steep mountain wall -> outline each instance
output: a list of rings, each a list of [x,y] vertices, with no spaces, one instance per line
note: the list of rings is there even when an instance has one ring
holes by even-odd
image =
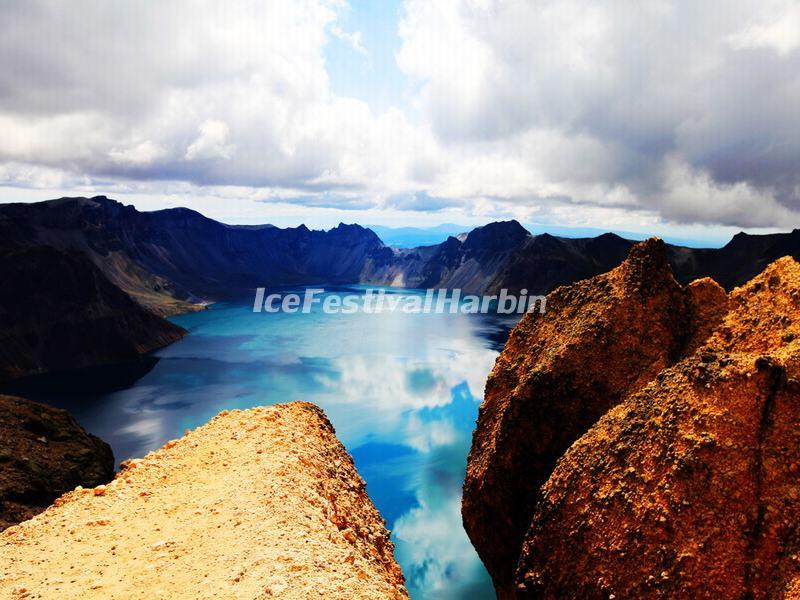
[[[696,327],[686,293],[671,275],[663,242],[653,239],[634,247],[626,261],[609,273],[556,290],[548,298],[546,314],[527,315],[515,329],[489,377],[472,444],[464,487],[463,510],[465,527],[500,591],[512,587],[515,565],[534,506],[540,500],[539,487],[546,481],[561,454],[593,425],[603,414],[679,358]]]
[[[603,273],[619,265],[635,242],[609,233],[594,238],[570,239],[545,234],[533,236],[516,221],[491,223],[435,245],[403,249],[388,248],[373,231],[356,225],[341,225],[329,231],[312,231],[304,226],[282,229],[270,225],[234,226],[219,223],[185,207],[144,213],[103,196],[91,198],[66,198],[31,204],[0,204],[0,238],[21,245],[45,245],[82,252],[101,269],[108,279],[154,313],[165,315],[196,309],[199,301],[241,297],[261,286],[368,283],[416,288],[459,288],[469,293],[497,293],[502,287],[515,292],[525,288],[532,294],[548,293],[557,287]],[[668,259],[679,282],[685,284],[696,278],[711,276],[727,289],[745,282],[771,262],[784,255],[800,257],[800,229],[790,233],[759,236],[738,234],[722,249],[697,249],[668,246]]]
[[[2,258],[0,265],[0,357],[0,381],[18,377],[90,366],[137,361],[144,354],[178,340],[186,334],[185,330],[147,311],[109,281],[101,271],[82,254],[76,251],[62,251],[46,246],[15,247],[0,243]]]
[[[194,211],[182,208],[143,213],[100,195],[94,198],[66,198],[33,204],[0,204],[0,236],[19,245],[48,245],[61,249],[74,249],[84,254],[102,270],[112,282],[153,311],[162,314],[183,310],[196,300],[228,298],[249,293],[256,286],[347,282],[358,282],[368,256],[385,248],[375,233],[356,225],[342,225],[327,232],[310,230],[304,226],[286,230],[270,226],[230,226],[209,219]]]
[[[797,318],[800,314],[800,264],[786,257],[768,266],[761,275],[731,293],[730,311],[698,352],[663,372],[643,390],[608,413],[564,454],[542,491],[543,498],[534,514],[518,564],[519,594],[541,597],[607,597],[612,594],[619,598],[668,597],[785,598],[800,570],[796,557],[800,547],[800,496],[797,485],[800,456],[800,385],[797,380],[799,352]]]

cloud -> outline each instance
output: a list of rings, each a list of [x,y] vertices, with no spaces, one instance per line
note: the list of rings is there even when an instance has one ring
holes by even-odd
[[[397,56],[401,69],[422,83],[420,101],[439,140],[455,150],[478,150],[470,160],[468,152],[449,181],[439,181],[438,195],[470,194],[506,199],[537,196],[564,197],[603,206],[611,195],[628,195],[642,211],[654,211],[671,220],[788,226],[800,207],[800,124],[795,109],[800,103],[797,8],[794,2],[657,1],[630,6],[612,2],[493,0],[447,0],[435,3],[408,0],[401,30],[403,44]],[[702,203],[692,210],[677,192],[701,180],[707,181]],[[752,200],[770,198],[775,210],[743,210],[731,191],[741,200],[745,188]],[[677,161],[685,166],[678,174],[671,166]]]
[[[408,79],[408,95],[386,110],[375,113],[363,99],[335,95],[326,64],[326,47],[335,39],[368,54],[362,34],[341,24],[342,13],[360,10],[341,0],[242,0],[231,2],[165,0],[158,4],[13,0],[0,5],[0,174],[7,173],[0,185],[33,186],[54,182],[137,187],[157,196],[178,185],[246,189],[263,198],[355,210],[432,212],[459,209],[464,217],[570,219],[565,224],[717,223],[741,227],[790,227],[800,218],[800,84],[800,11],[792,0],[707,1],[657,0],[630,6],[609,1],[557,0],[406,0],[398,26],[397,64]]]
[[[778,4],[776,12],[765,20],[748,25],[741,31],[732,35],[728,38],[733,47],[740,49],[753,48],[770,48],[783,57],[800,47],[800,6],[793,4],[782,6]]]
[[[145,140],[123,149],[112,148],[109,152],[110,158],[115,162],[122,165],[147,165],[166,155],[165,149],[159,145],[149,140]]]
[[[362,33],[357,31],[355,32],[349,33],[345,31],[338,25],[334,24],[329,29],[332,35],[336,38],[346,43],[355,51],[365,56],[368,54],[362,42]]]
[[[200,159],[208,159],[217,158],[230,159],[235,149],[235,145],[228,143],[229,133],[229,128],[225,122],[217,120],[208,120],[199,126],[199,135],[188,147],[184,158],[189,161]]]

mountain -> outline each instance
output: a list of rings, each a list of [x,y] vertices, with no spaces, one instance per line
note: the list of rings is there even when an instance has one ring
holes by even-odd
[[[379,284],[416,288],[459,288],[467,292],[481,292],[487,289],[505,263],[517,253],[531,236],[518,222],[513,220],[493,223],[475,229],[458,237],[450,237],[441,244],[410,249],[386,249],[381,261],[374,261],[362,275],[362,281]]]
[[[0,206],[0,236],[19,245],[46,245],[61,249],[75,249],[82,253],[101,269],[112,282],[146,307],[160,315],[181,312],[200,300],[214,300],[245,295],[255,287],[298,284],[357,282],[369,255],[386,247],[374,233],[357,225],[341,225],[329,231],[312,231],[304,226],[286,229],[269,226],[232,226],[217,222],[189,209],[178,208],[144,213],[103,196],[91,198],[68,198],[31,204],[8,204]]]
[[[328,231],[313,231],[304,226],[282,229],[271,225],[237,226],[220,223],[189,209],[176,208],[144,213],[103,196],[91,198],[65,198],[37,203],[0,205],[0,236],[19,246],[44,245],[81,252],[115,285],[156,314],[167,315],[194,309],[202,302],[249,296],[254,287],[310,284],[363,283],[422,288],[460,288],[467,293],[495,293],[504,287],[513,292],[526,288],[530,294],[545,294],[558,287],[608,271],[620,264],[635,242],[610,233],[588,238],[565,238],[547,234],[531,235],[518,221],[494,222],[432,245],[403,248],[388,247],[372,230],[360,226],[342,224]],[[743,283],[781,255],[800,257],[800,229],[787,234],[757,235],[738,234],[723,248],[701,249],[667,245],[667,256],[677,280],[684,284],[696,278],[710,276],[728,290]]]
[[[178,340],[186,334],[183,329],[144,309],[116,286],[81,252],[73,250],[61,250],[48,246],[17,246],[4,240],[0,245],[0,280],[4,281],[0,289],[0,381],[24,376],[84,367],[139,361],[144,354]]]
[[[516,325],[488,381],[468,461],[462,507],[464,525],[493,578],[499,598],[800,598],[800,569],[797,565],[800,500],[796,487],[800,450],[797,440],[800,393],[797,378],[800,360],[800,264],[790,256],[776,260],[754,279],[728,294],[708,277],[683,287],[673,278],[667,259],[670,249],[655,239],[634,247],[624,263],[609,273],[557,289],[549,295],[546,314],[529,313]],[[747,261],[791,246],[791,233],[777,238],[748,240],[716,255],[715,261],[744,248]],[[750,263],[737,265],[739,274],[751,268]]]
[[[523,288],[537,294],[544,294],[558,287],[608,271],[621,263],[634,243],[609,232],[595,238],[560,238],[547,234],[528,237],[524,242],[502,266],[491,281],[485,291],[496,294],[502,287],[516,292]]]
[[[628,258],[611,272],[558,289],[548,296],[546,314],[526,317],[514,329],[487,382],[469,459],[463,494],[464,527],[494,580],[499,596],[513,597],[515,564],[540,490],[562,453],[600,417],[629,394],[639,389],[680,356],[696,327],[689,295],[672,277],[663,241],[652,239],[633,247]]]
[[[395,559],[393,542],[352,460],[323,411],[310,403],[293,403],[222,412],[211,421],[139,459],[124,461],[121,472],[109,484],[67,492],[41,515],[0,533],[0,598],[9,599],[34,598],[104,600],[112,598],[207,599],[218,598],[247,600],[324,598],[332,600],[372,599],[408,600],[403,575]]]
[[[361,282],[410,287],[453,288],[458,287],[469,293],[495,294],[504,287],[513,293],[526,288],[530,294],[546,294],[560,286],[607,272],[620,264],[636,242],[611,233],[589,238],[567,238],[546,234],[532,235],[515,220],[489,224],[436,245],[413,248],[386,248],[380,261],[367,261],[368,269],[362,273]],[[703,249],[666,245],[667,258],[676,279],[683,284],[702,277],[711,277],[728,290],[747,282],[767,265],[782,256],[800,257],[800,229],[790,233],[762,235],[738,234],[724,247]]]
[[[800,229],[796,229],[789,233],[754,235],[743,233],[736,234],[726,245],[719,249],[695,249],[676,247],[670,248],[670,260],[678,280],[685,283],[699,277],[711,277],[728,290],[745,283],[761,272],[771,263],[784,256],[791,256],[796,259],[800,258]]]

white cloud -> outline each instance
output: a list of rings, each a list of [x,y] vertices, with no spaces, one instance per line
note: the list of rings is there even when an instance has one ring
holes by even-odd
[[[218,2],[169,0],[157,4],[30,0],[4,2],[0,11],[0,174],[25,168],[27,176],[0,180],[3,185],[51,184],[57,171],[62,181],[101,186],[147,185],[156,196],[178,185],[249,190],[245,195],[356,210],[449,210],[459,203],[461,218],[558,218],[628,226],[665,220],[789,228],[800,216],[800,84],[800,14],[795,1],[660,0],[629,5],[583,0],[473,0],[406,0],[399,30],[398,64],[409,79],[410,103],[375,114],[364,100],[334,95],[326,66],[326,45],[335,38],[366,54],[364,36],[341,26],[338,16],[351,10],[343,0],[295,0]]]
[[[159,145],[149,140],[145,140],[127,148],[121,149],[113,148],[108,152],[113,161],[122,165],[148,165],[152,163],[166,155],[165,149]]]
[[[614,198],[624,198],[630,208],[657,212],[667,219],[789,227],[799,216],[800,121],[795,116],[800,100],[800,53],[797,48],[796,3],[662,1],[637,4],[635,8],[615,2],[494,0],[445,0],[436,3],[408,0],[401,30],[403,45],[398,55],[400,67],[423,84],[419,100],[446,152],[459,158],[436,183],[431,195],[455,194],[500,204],[559,197],[578,203],[614,207]],[[677,158],[692,171],[710,179],[695,210],[679,194],[687,188],[674,177],[663,176]],[[769,198],[772,209],[741,210],[746,195],[753,201]],[[762,44],[776,48],[777,53],[758,53]]]
[[[773,9],[764,21],[747,25],[743,30],[732,35],[728,38],[731,44],[737,49],[756,48],[770,48],[782,56],[788,55],[800,46],[800,6],[794,0],[771,2]]]
[[[367,52],[362,41],[362,33],[358,31],[354,32],[347,32],[337,25],[335,24],[330,27],[331,34],[338,39],[343,41],[349,45],[354,51],[366,56]]]
[[[229,135],[229,128],[225,122],[217,120],[208,120],[199,126],[199,136],[188,146],[185,156],[186,160],[207,159],[219,158],[230,159],[235,150],[235,145],[228,143]]]

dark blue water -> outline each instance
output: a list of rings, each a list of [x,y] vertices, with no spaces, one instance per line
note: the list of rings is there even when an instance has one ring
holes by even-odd
[[[318,309],[310,314],[253,313],[251,302],[215,304],[209,310],[173,318],[191,334],[157,354],[147,368],[123,381],[117,373],[109,375],[122,390],[80,389],[80,384],[59,385],[57,394],[28,390],[28,395],[67,407],[82,425],[111,444],[118,459],[140,456],[206,421],[223,409],[251,407],[303,399],[323,407],[366,481],[369,494],[387,521],[396,545],[396,553],[413,598],[494,598],[490,582],[462,527],[460,513],[461,486],[474,423],[486,378],[512,321],[496,315],[410,314],[400,311],[379,313],[327,314]],[[364,286],[346,289],[349,293],[364,293]],[[412,291],[387,290],[395,294],[417,294]],[[82,383],[93,383],[89,375]]]

